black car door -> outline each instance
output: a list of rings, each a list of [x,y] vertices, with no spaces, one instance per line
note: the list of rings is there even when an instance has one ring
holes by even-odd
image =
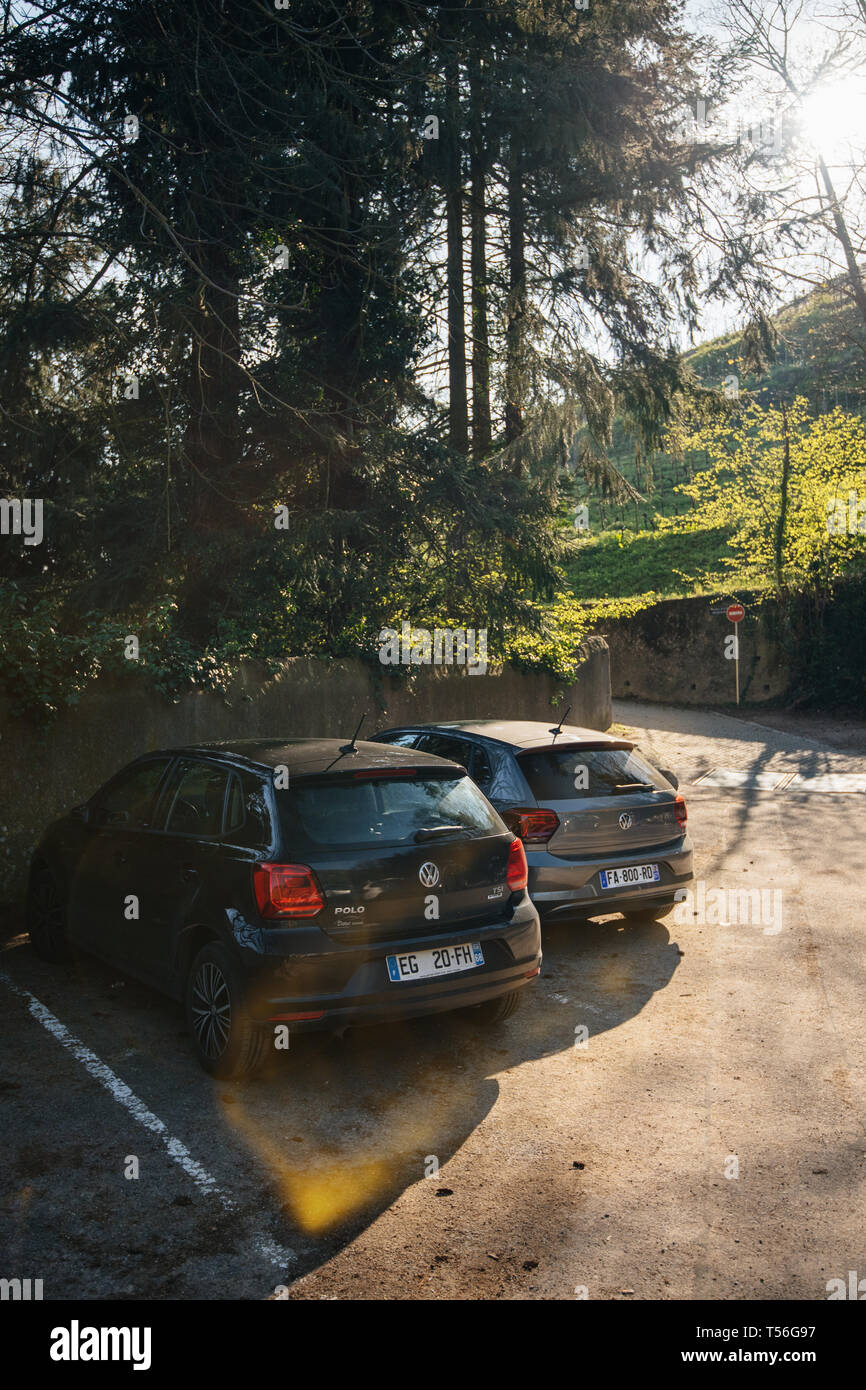
[[[178,939],[207,888],[213,888],[219,877],[221,840],[229,771],[225,765],[204,759],[188,758],[179,760],[162,795],[158,828],[153,835],[155,875],[149,885],[146,923],[140,931],[129,933],[130,946],[147,977],[174,992]]]
[[[110,781],[88,802],[86,840],[69,884],[69,919],[71,939],[117,965],[124,963],[126,925],[140,919],[148,904],[147,888],[153,851],[155,809],[172,760],[169,756],[141,760]]]

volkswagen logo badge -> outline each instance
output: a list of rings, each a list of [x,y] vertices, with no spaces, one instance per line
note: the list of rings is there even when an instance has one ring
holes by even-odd
[[[439,868],[433,863],[428,861],[421,865],[419,872],[419,879],[423,886],[431,888],[438,884],[440,877]]]
[[[623,812],[619,817],[618,821],[620,828],[624,831],[629,829],[633,823],[632,815],[628,812]]]

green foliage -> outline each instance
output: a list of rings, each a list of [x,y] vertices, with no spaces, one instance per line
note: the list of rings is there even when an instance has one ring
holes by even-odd
[[[764,409],[755,402],[749,402],[730,419],[706,424],[684,440],[686,447],[704,449],[710,465],[680,490],[692,500],[695,509],[687,523],[670,520],[663,523],[666,530],[729,528],[728,555],[723,564],[744,580],[773,586],[777,590],[831,594],[841,580],[866,571],[866,515],[859,531],[856,510],[853,532],[848,529],[849,493],[866,502],[866,422],[839,409],[815,418],[806,400],[798,396],[790,407]],[[837,523],[837,513],[844,505],[844,519]]]
[[[680,322],[696,322],[700,235],[716,153],[684,143],[677,129],[695,78],[695,50],[674,0],[594,0],[587,11],[566,0],[499,0],[480,8],[296,0],[287,8],[238,0],[198,8],[178,0],[69,0],[62,6],[11,6],[4,38],[8,162],[0,170],[8,213],[0,243],[0,457],[8,495],[45,498],[48,525],[42,547],[8,547],[2,687],[18,708],[57,710],[103,673],[148,679],[172,698],[191,684],[223,688],[241,660],[374,653],[377,630],[401,621],[488,629],[491,652],[566,673],[588,622],[577,601],[562,592],[564,467],[635,499],[603,452],[616,402],[646,448],[656,443],[688,378],[672,342]],[[474,352],[478,290],[489,309],[491,432],[472,460],[448,426],[438,377],[457,265],[460,292],[469,269]],[[635,273],[629,259],[639,247],[651,251],[658,282]],[[462,246],[462,226],[481,211],[484,245]],[[456,226],[444,205],[457,206],[458,255],[441,255]],[[421,138],[427,116],[441,120],[440,142]],[[126,634],[140,640],[140,662],[123,659]],[[275,506],[287,509],[288,529],[274,529]]]
[[[147,609],[131,612],[126,619],[91,611],[80,615],[73,631],[55,596],[31,602],[20,585],[11,580],[0,583],[0,650],[2,654],[2,688],[12,714],[48,718],[78,703],[83,692],[100,676],[143,680],[171,701],[190,688],[225,690],[242,661],[261,655],[255,632],[242,637],[227,623],[217,643],[203,651],[189,641],[176,629],[177,603],[167,595]],[[132,660],[124,654],[130,634],[139,640],[139,659]]]
[[[622,598],[650,592],[661,598],[699,593],[714,588],[714,579],[725,572],[725,558],[730,529],[727,525],[701,527],[684,521],[680,528],[665,527],[657,531],[609,532],[595,538],[582,540],[571,545],[566,571],[572,592],[581,599],[590,600],[603,595]]]
[[[556,593],[550,603],[538,606],[536,611],[537,629],[533,632],[520,633],[506,640],[502,653],[505,659],[520,668],[546,671],[565,681],[575,680],[578,668],[577,649],[583,640],[607,621],[629,617],[651,604],[657,596],[651,593],[599,600],[587,604],[578,600],[572,593],[562,591]]]
[[[683,363],[703,391],[720,393],[726,376],[736,374],[741,396],[766,407],[805,398],[816,414],[838,407],[851,414],[866,416],[866,357],[856,311],[837,285],[826,285],[784,306],[772,319],[775,357],[759,367],[749,361],[749,333],[733,333],[720,336],[685,353]],[[658,525],[657,517],[686,516],[692,501],[680,486],[707,464],[706,454],[700,443],[685,447],[677,433],[668,433],[659,447],[648,451],[640,446],[624,412],[619,412],[613,422],[607,459],[639,496],[637,503],[628,489],[594,484],[581,489],[589,506],[591,530],[648,531]],[[695,402],[682,402],[691,414]]]

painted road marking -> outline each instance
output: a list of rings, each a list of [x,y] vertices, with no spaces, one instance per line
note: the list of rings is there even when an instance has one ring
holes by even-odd
[[[1,971],[0,980],[16,995],[26,1001],[30,1013],[54,1038],[80,1062],[88,1073],[143,1127],[159,1137],[172,1160],[177,1163],[203,1193],[216,1198],[226,1211],[235,1212],[236,1204],[220,1187],[216,1180],[192,1155],[182,1142],[170,1134],[166,1125],[95,1053],[69,1031],[55,1015],[32,994]],[[255,1235],[253,1239],[258,1251],[270,1262],[281,1267],[295,1259],[295,1253],[278,1245],[267,1237]]]

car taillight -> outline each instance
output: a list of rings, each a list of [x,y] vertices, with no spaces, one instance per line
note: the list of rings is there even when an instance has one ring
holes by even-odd
[[[510,829],[526,844],[542,844],[547,842],[559,827],[559,817],[551,810],[532,808],[513,808],[503,813],[503,818]]]
[[[506,875],[507,884],[511,891],[516,892],[526,888],[528,880],[528,867],[523,844],[520,839],[515,839],[510,846]]]
[[[309,867],[300,865],[261,863],[254,866],[253,881],[256,900],[261,916],[267,919],[288,918],[312,918],[324,907],[324,900],[314,873]]]
[[[685,827],[687,820],[687,810],[685,801],[682,795],[677,795],[675,798],[674,808],[676,817],[678,822],[681,827]]]

